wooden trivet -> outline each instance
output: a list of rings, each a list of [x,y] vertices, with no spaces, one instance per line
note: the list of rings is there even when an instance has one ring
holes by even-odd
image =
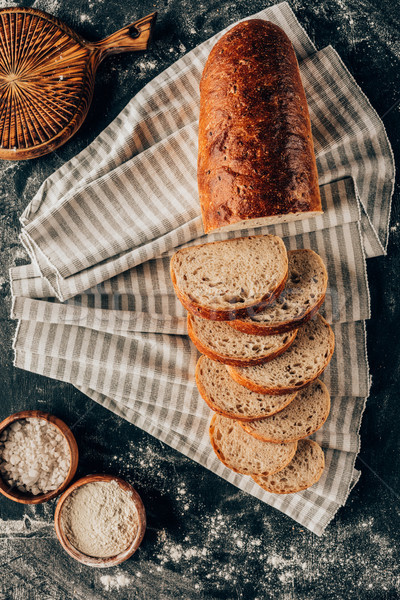
[[[153,13],[116,32],[103,40],[93,43],[88,42],[58,19],[44,12],[29,8],[8,8],[0,10],[0,159],[16,160],[36,158],[52,151],[66,142],[81,126],[89,109],[93,94],[95,75],[100,62],[109,54],[147,49],[157,13]]]

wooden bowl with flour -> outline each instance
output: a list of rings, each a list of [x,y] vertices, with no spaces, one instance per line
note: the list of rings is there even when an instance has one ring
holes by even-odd
[[[119,564],[131,557],[141,544],[146,528],[146,517],[144,505],[139,495],[133,487],[123,479],[110,475],[87,475],[70,486],[58,500],[54,517],[56,534],[65,551],[74,559],[88,566],[104,568]]]
[[[0,423],[0,446],[3,442],[2,441],[3,434],[14,424],[28,420],[37,419],[53,425],[65,441],[67,456],[69,463],[69,467],[62,482],[53,490],[35,495],[20,490],[15,486],[10,486],[0,472],[0,493],[13,501],[24,504],[37,504],[46,502],[58,496],[68,487],[75,475],[78,463],[79,455],[77,443],[71,430],[62,420],[55,416],[38,410],[24,410],[9,416]],[[1,447],[0,449],[0,462],[2,462]]]

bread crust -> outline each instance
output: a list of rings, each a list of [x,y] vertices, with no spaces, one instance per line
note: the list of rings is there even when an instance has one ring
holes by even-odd
[[[328,398],[328,403],[327,409],[324,416],[322,420],[316,428],[309,432],[305,435],[301,436],[297,436],[289,439],[281,440],[271,439],[262,435],[259,433],[252,430],[248,425],[249,419],[247,419],[247,423],[238,421],[240,426],[249,434],[261,441],[280,444],[284,443],[288,443],[296,441],[307,438],[313,434],[321,428],[324,424],[329,416],[331,404],[330,397],[329,393],[325,384],[321,380],[319,383],[323,386]],[[263,420],[261,419],[253,419],[253,421],[258,420]],[[263,418],[268,418],[268,416],[272,416],[274,415],[269,415]]]
[[[224,411],[216,405],[207,393],[201,381],[200,374],[200,368],[203,357],[200,357],[197,362],[195,374],[196,385],[201,396],[211,410],[220,415],[238,421],[245,423],[251,421],[261,420],[267,417],[278,413],[291,403],[297,395],[296,393],[290,394],[287,402],[275,411],[257,417],[251,416],[245,416]]]
[[[294,493],[297,493],[306,489],[308,489],[316,483],[318,482],[321,477],[325,467],[325,458],[324,454],[322,450],[318,444],[312,440],[307,440],[313,445],[318,446],[321,450],[321,463],[319,471],[316,477],[310,482],[307,485],[298,487],[294,490],[288,491],[279,491],[273,490],[266,485],[262,480],[260,476],[252,476],[252,479],[262,488],[266,491],[270,493],[278,494],[282,495]]]
[[[315,304],[311,306],[301,315],[289,322],[281,322],[274,325],[270,325],[266,323],[244,321],[239,318],[229,322],[230,325],[235,329],[244,333],[256,335],[275,335],[284,333],[300,327],[309,321],[314,316],[325,301],[326,292],[328,281],[328,275],[325,266],[321,259],[321,265],[324,269],[324,291],[323,295]],[[302,250],[290,251],[289,250],[288,255],[294,252],[309,252],[309,250],[301,249]]]
[[[328,365],[332,357],[335,346],[335,339],[333,331],[325,319],[320,315],[318,315],[329,328],[330,332],[330,352],[322,368],[311,378],[305,381],[301,385],[282,388],[270,388],[256,384],[242,375],[232,366],[227,365],[228,372],[235,381],[240,384],[255,392],[273,395],[282,395],[297,391],[305,387],[317,379],[321,375]]]
[[[214,414],[211,420],[209,430],[209,435],[211,444],[214,451],[220,461],[228,468],[232,471],[238,473],[248,475],[248,473],[244,473],[231,466],[226,460],[222,453],[219,449],[214,439],[215,423],[218,415]],[[263,473],[263,475],[272,475],[278,472],[284,468],[290,463],[296,452],[297,448],[297,444],[295,441],[293,451],[290,456],[290,458],[284,466],[280,466],[278,470],[272,471],[268,473]]]
[[[240,23],[225,34],[214,46],[205,65],[200,84],[199,150],[198,155],[198,189],[205,233],[243,221],[279,215],[297,215],[311,212],[317,214],[322,212],[309,112],[296,57],[291,42],[283,30],[271,22],[255,19]]]
[[[270,361],[284,353],[294,341],[297,334],[297,330],[288,333],[288,340],[283,346],[274,352],[268,355],[255,358],[241,359],[228,357],[215,352],[203,344],[199,338],[195,335],[192,318],[190,312],[187,317],[187,322],[188,334],[193,343],[199,351],[199,352],[213,360],[226,365],[237,366],[256,366]]]
[[[189,298],[186,294],[179,289],[174,268],[174,255],[171,259],[170,264],[170,274],[175,293],[181,303],[187,311],[195,316],[210,320],[221,321],[232,321],[238,318],[247,316],[250,308],[255,313],[262,311],[266,307],[277,299],[282,292],[287,282],[288,272],[287,261],[286,264],[286,271],[283,277],[274,291],[265,294],[253,305],[248,305],[243,308],[221,309],[222,310],[208,308],[202,305],[198,302]],[[264,236],[248,236],[252,238]],[[219,243],[221,242],[211,242],[211,244]]]

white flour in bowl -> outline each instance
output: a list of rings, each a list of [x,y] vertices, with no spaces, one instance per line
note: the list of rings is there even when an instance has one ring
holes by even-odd
[[[78,550],[88,556],[100,558],[106,558],[115,556],[127,548],[136,536],[139,524],[138,513],[130,492],[123,490],[116,481],[97,481],[82,485],[73,491],[66,499],[61,511],[61,526],[70,543]]]

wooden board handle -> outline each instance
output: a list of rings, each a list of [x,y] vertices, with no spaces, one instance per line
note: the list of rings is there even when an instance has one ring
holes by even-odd
[[[108,55],[125,52],[136,51],[142,51],[147,49],[150,42],[153,30],[156,22],[157,12],[154,12],[123,28],[106,38],[98,42],[89,44],[97,54],[97,58],[99,62]]]

